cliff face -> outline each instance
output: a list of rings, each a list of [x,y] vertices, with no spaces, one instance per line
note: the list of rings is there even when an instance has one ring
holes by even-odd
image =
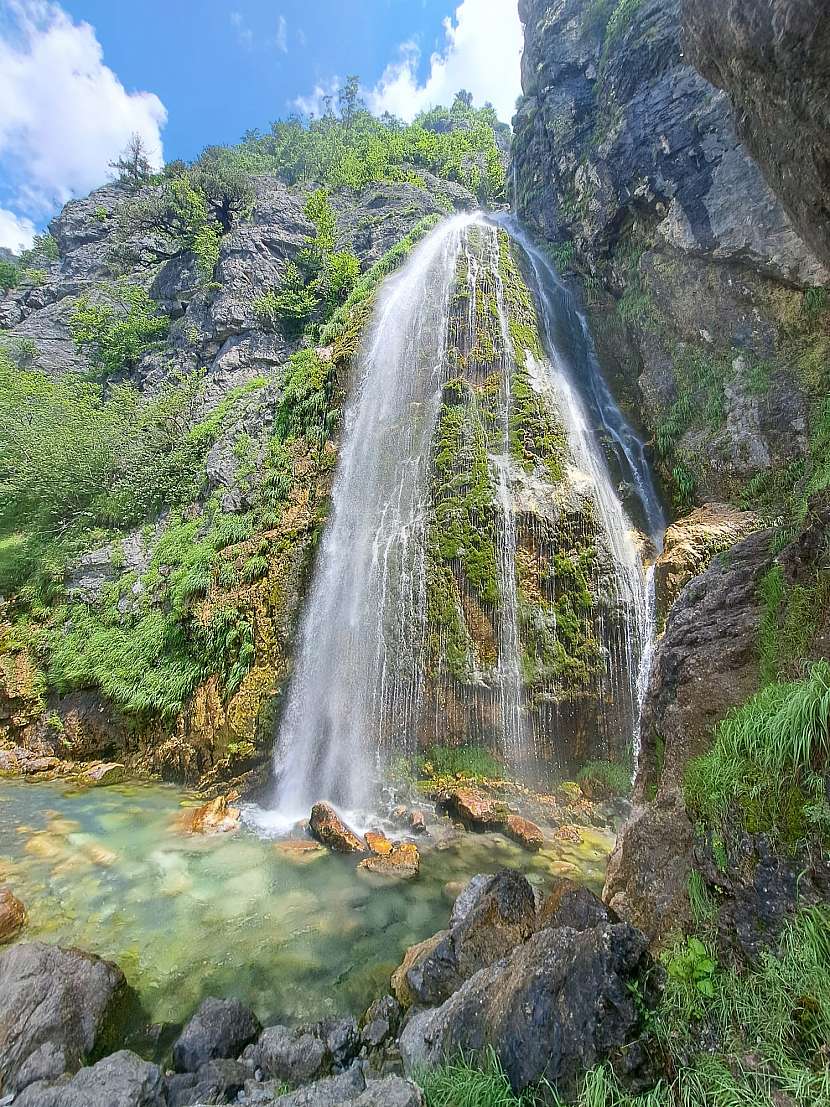
[[[595,333],[609,376],[633,413],[641,408],[661,472],[679,509],[707,499],[736,499],[749,481],[797,462],[809,452],[811,406],[821,387],[813,371],[827,356],[826,323],[818,324],[805,307],[804,289],[828,283],[828,272],[800,236],[738,136],[729,100],[687,64],[681,45],[680,1],[588,5],[572,0],[526,0],[519,6],[526,32],[522,98],[515,121],[513,172],[518,213],[535,231],[551,240],[560,269],[581,276]]]
[[[753,956],[764,927],[772,934],[795,901],[792,862],[755,831],[771,829],[756,808],[713,830],[689,804],[685,781],[689,762],[710,750],[719,720],[771,683],[803,677],[806,661],[828,657],[825,609],[827,516],[824,500],[808,497],[826,488],[827,394],[830,381],[826,198],[819,183],[827,152],[821,20],[813,4],[686,1],[684,10],[691,57],[683,49],[680,0],[636,0],[590,4],[569,0],[521,0],[526,41],[522,72],[524,94],[514,123],[513,178],[518,213],[549,245],[560,269],[581,290],[609,381],[651,441],[654,462],[678,515],[703,504],[687,522],[689,563],[676,579],[688,582],[669,610],[645,701],[636,815],[623,831],[608,872],[605,899],[657,939],[691,920],[687,884],[694,869],[718,889],[721,940]],[[757,511],[756,526],[786,520],[791,530],[760,530],[725,552],[741,533],[696,550],[695,528],[738,508]],[[825,875],[813,856],[801,856],[805,902],[826,895]],[[657,579],[676,574],[683,555],[674,544]],[[797,138],[805,153],[804,185],[794,170]]]
[[[144,769],[209,787],[244,775],[270,758],[274,709],[290,665],[291,644],[310,561],[325,515],[336,450],[338,412],[349,380],[351,358],[370,298],[358,306],[331,346],[310,350],[291,326],[273,325],[257,308],[258,299],[280,284],[317,231],[304,212],[309,188],[287,186],[274,176],[254,176],[251,212],[224,235],[209,282],[200,276],[192,251],[151,267],[130,264],[114,282],[113,264],[120,214],[136,198],[127,188],[112,184],[67,205],[50,227],[60,255],[0,299],[3,350],[20,367],[67,379],[90,373],[90,361],[71,336],[70,323],[82,296],[107,305],[123,288],[148,290],[152,310],[170,318],[167,335],[103,387],[126,383],[151,400],[189,379],[195,388],[185,410],[176,414],[189,459],[181,476],[194,484],[192,498],[173,488],[177,506],[122,534],[89,528],[47,603],[0,596],[0,739],[62,758],[116,757]],[[365,272],[425,220],[477,202],[463,186],[427,175],[422,185],[382,182],[332,195],[339,250],[351,249]],[[140,249],[150,240],[138,233],[129,244]],[[294,422],[277,434],[280,412]]]
[[[803,238],[826,265],[830,265],[830,86],[830,28],[823,0],[767,0],[763,4],[748,0],[683,0],[684,43],[691,62],[712,84],[726,91],[734,108],[738,131]]]

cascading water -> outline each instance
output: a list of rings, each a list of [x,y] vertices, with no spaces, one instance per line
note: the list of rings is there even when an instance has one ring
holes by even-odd
[[[455,717],[460,738],[495,743],[516,772],[531,764],[558,688],[555,665],[534,706],[527,702],[526,681],[533,672],[527,640],[536,623],[557,626],[554,569],[535,577],[528,566],[555,560],[556,550],[532,551],[526,504],[528,483],[548,499],[562,496],[541,474],[534,452],[521,454],[513,380],[549,395],[550,419],[564,424],[565,483],[584,510],[607,565],[594,581],[598,595],[612,577],[615,609],[603,601],[584,618],[595,623],[603,657],[596,700],[616,705],[615,749],[625,728],[629,741],[637,716],[638,666],[646,655],[651,632],[651,610],[642,559],[591,421],[601,428],[614,450],[617,467],[637,494],[653,542],[662,534],[662,515],[641,447],[602,380],[586,326],[550,264],[512,219],[491,220],[478,213],[451,217],[432,233],[381,290],[356,365],[357,386],[347,406],[341,455],[332,493],[332,506],[300,632],[298,653],[276,748],[276,809],[256,820],[274,830],[291,824],[322,798],[350,811],[366,807],[384,753],[413,753],[419,738],[443,739]],[[516,290],[504,285],[506,233],[524,252],[543,342],[535,356],[515,330]],[[464,542],[454,532],[465,512],[472,531]],[[492,543],[493,581],[486,579],[487,541]],[[555,547],[556,526],[548,521],[545,542]],[[454,540],[442,542],[442,519]],[[435,629],[436,607],[445,623]]]

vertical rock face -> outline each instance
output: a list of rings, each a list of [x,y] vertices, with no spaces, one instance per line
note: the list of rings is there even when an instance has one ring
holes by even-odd
[[[826,265],[830,265],[830,25],[824,0],[683,0],[684,39],[690,60],[708,81],[727,92],[734,107],[739,133],[782,202],[799,233]]]
[[[660,469],[679,508],[710,499],[732,500],[747,482],[796,462],[810,451],[812,408],[822,389],[822,368],[828,353],[826,322],[812,316],[803,290],[830,281],[821,253],[810,246],[740,139],[728,98],[687,63],[681,38],[680,0],[644,0],[631,4],[586,5],[573,0],[524,0],[519,9],[525,24],[522,97],[514,123],[513,173],[517,209],[525,222],[552,242],[560,269],[582,279],[597,345],[618,393],[652,433]],[[701,2],[700,7],[721,17],[724,5]],[[816,208],[815,224],[827,221]]]

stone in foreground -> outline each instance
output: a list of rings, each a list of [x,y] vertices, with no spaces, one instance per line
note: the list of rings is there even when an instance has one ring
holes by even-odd
[[[209,997],[202,1003],[173,1046],[173,1060],[175,1069],[179,1072],[195,1072],[203,1065],[209,1061],[238,1056],[247,1045],[254,1041],[260,1032],[262,1026],[252,1011],[237,1000],[223,1000]]]
[[[23,903],[14,895],[9,887],[0,885],[0,945],[15,939],[25,925],[26,913]]]
[[[602,923],[620,923],[620,917],[587,888],[566,877],[558,877],[548,895],[542,903],[538,912],[538,929],[569,927],[578,931],[590,929]]]
[[[82,1069],[74,1075],[53,1083],[40,1081],[29,1086],[14,1102],[14,1107],[169,1107],[165,1093],[163,1075],[157,1066],[143,1060],[131,1052],[125,1050],[114,1053],[90,1067]]]
[[[331,804],[323,801],[313,806],[310,817],[309,826],[312,834],[324,845],[335,852],[348,853],[366,853],[366,847],[361,838],[348,827],[339,816]]]
[[[440,1007],[418,1013],[407,1023],[399,1043],[407,1072],[437,1065],[461,1053],[477,1053],[492,1049],[517,1093],[544,1078],[565,1098],[575,1095],[584,1072],[607,1058],[635,1037],[639,1029],[638,1003],[632,990],[636,985],[640,996],[649,996],[649,975],[652,964],[644,935],[628,925],[603,925],[580,933],[569,928],[542,930],[505,958],[476,973]]]
[[[77,1070],[85,1059],[106,1047],[117,1031],[126,1006],[132,995],[121,970],[115,965],[91,954],[38,942],[16,944],[0,955],[0,1095],[21,1090],[35,1081],[49,1081]]]
[[[317,1079],[330,1070],[331,1058],[327,1045],[315,1035],[302,1030],[292,1029],[279,1025],[264,1029],[256,1042],[244,1049],[243,1060],[251,1062],[255,1069],[259,1069],[266,1078],[285,1081],[291,1085],[299,1085]]]

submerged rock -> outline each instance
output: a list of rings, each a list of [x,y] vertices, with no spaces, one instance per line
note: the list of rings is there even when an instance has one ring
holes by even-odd
[[[508,817],[505,827],[505,831],[508,836],[528,850],[539,850],[544,844],[544,836],[540,828],[534,823],[518,815],[513,814]]]
[[[173,1063],[178,1072],[194,1072],[202,1065],[211,1060],[238,1056],[260,1033],[261,1025],[252,1011],[237,1000],[225,1000],[209,997],[202,1003],[173,1046]]]
[[[331,804],[323,801],[313,806],[310,817],[309,826],[312,834],[324,845],[335,852],[350,853],[361,853],[366,852],[366,847],[361,838],[344,823]]]
[[[132,1052],[122,1050],[109,1056],[90,1067],[82,1069],[74,1075],[53,1083],[42,1081],[32,1084],[14,1101],[14,1107],[179,1107],[179,1101],[170,1102],[165,1093],[162,1071],[155,1065],[143,1060]]]
[[[396,879],[413,879],[418,876],[420,868],[420,856],[417,846],[413,843],[395,843],[388,853],[371,856],[361,861],[358,865],[358,870]]]
[[[0,885],[0,944],[13,940],[20,932],[25,924],[26,916],[26,911],[22,902],[14,895],[9,887]]]
[[[122,972],[115,964],[79,950],[33,942],[15,945],[0,955],[0,1094],[19,1091],[35,1081],[48,1081],[77,1070],[86,1059],[114,1038],[132,995]]]
[[[304,864],[325,856],[326,851],[320,843],[306,839],[287,839],[274,843],[274,848],[284,857],[298,864]]]
[[[637,1034],[639,1027],[639,1011],[633,988],[648,996],[648,975],[652,965],[644,935],[626,924],[604,924],[580,933],[570,928],[542,930],[504,958],[480,970],[439,1007],[416,1014],[405,1027],[399,1043],[407,1072],[437,1065],[461,1052],[478,1053],[492,1048],[516,1092],[540,1080],[547,1078],[561,1096],[574,1095],[585,1071],[602,1062]]]
[[[476,877],[475,892],[466,898],[463,911],[432,951],[415,961],[406,973],[406,981],[410,993],[418,1004],[435,1004],[443,1001],[467,979],[484,967],[502,958],[533,933],[536,923],[536,905],[533,891],[523,875],[507,869],[483,883]]]

